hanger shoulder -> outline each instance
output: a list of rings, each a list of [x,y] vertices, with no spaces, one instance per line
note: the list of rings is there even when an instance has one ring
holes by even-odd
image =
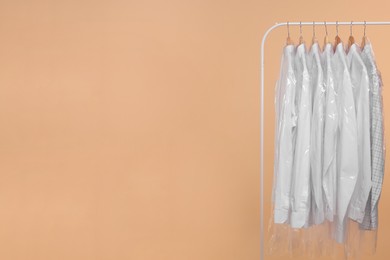
[[[367,37],[365,36],[363,36],[361,45],[361,49],[363,49],[365,46],[367,41]]]
[[[293,45],[293,41],[291,39],[289,35],[286,40],[286,45]]]
[[[316,43],[318,43],[318,41],[316,37],[314,36],[313,35],[312,41],[312,45]]]
[[[303,36],[300,36],[299,40],[299,44],[305,43],[304,42]]]
[[[341,43],[341,38],[337,35],[335,38],[334,49],[336,49],[338,44]]]
[[[325,44],[329,43],[329,39],[327,35],[324,37],[324,45],[327,45]]]
[[[348,40],[348,50],[355,42],[355,40],[353,36],[351,35]]]

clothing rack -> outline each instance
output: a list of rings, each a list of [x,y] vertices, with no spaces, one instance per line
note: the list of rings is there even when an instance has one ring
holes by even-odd
[[[282,26],[298,26],[333,25],[339,26],[340,25],[349,25],[347,26],[360,25],[368,26],[375,25],[390,25],[390,21],[378,22],[327,22],[287,22],[277,23],[269,28],[265,33],[262,39],[261,48],[261,83],[260,96],[261,94],[260,103],[260,260],[264,260],[264,192],[263,188],[264,188],[263,182],[264,178],[264,81],[264,49],[266,40],[269,33],[275,29]]]

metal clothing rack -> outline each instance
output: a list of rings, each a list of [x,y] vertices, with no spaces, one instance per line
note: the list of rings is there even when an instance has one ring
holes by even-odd
[[[264,81],[264,49],[266,40],[269,33],[278,27],[285,26],[303,26],[326,25],[346,25],[350,26],[355,25],[362,25],[366,26],[377,25],[390,25],[390,21],[378,22],[369,22],[363,21],[365,22],[287,22],[277,23],[269,28],[265,33],[262,39],[261,48],[261,83],[260,114],[260,260],[264,260],[264,191],[264,187],[263,182],[264,178]]]

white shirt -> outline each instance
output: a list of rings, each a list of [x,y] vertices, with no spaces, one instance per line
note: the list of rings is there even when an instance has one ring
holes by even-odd
[[[312,108],[310,153],[311,169],[311,186],[313,191],[312,206],[311,212],[314,224],[321,224],[324,220],[324,213],[323,192],[322,181],[323,159],[323,147],[324,129],[325,89],[324,84],[323,71],[320,56],[320,48],[317,42],[313,44],[307,58],[308,67],[310,75],[310,87],[313,97]]]
[[[295,55],[295,45],[288,45],[284,48],[282,57],[280,75],[276,85],[275,110],[276,115],[275,142],[274,186],[273,190],[274,212],[274,223],[287,223],[289,219],[290,207],[290,195],[294,150],[294,139],[296,123],[295,98],[295,86],[296,82],[293,63]]]
[[[304,44],[301,44],[297,47],[295,59],[296,89],[296,100],[298,116],[294,157],[292,183],[292,199],[291,226],[294,228],[301,228],[308,225],[310,209],[311,190],[310,189],[310,145],[311,123],[312,106],[311,97],[310,78],[306,62],[306,48]]]
[[[335,88],[338,96],[339,128],[337,147],[337,206],[335,224],[335,239],[341,244],[345,238],[345,231],[347,211],[356,184],[358,173],[358,144],[356,113],[354,97],[352,87],[352,83],[347,65],[346,56],[342,42],[336,46],[336,50],[332,58],[332,68],[335,78]]]
[[[323,65],[324,76],[325,96],[324,140],[323,155],[323,182],[324,198],[326,219],[332,222],[336,213],[337,179],[336,156],[336,152],[338,136],[338,127],[339,115],[337,103],[337,94],[335,88],[335,80],[332,69],[333,50],[332,43],[327,43],[321,56]]]
[[[358,159],[359,165],[359,169],[356,186],[353,196],[352,196],[348,214],[350,218],[360,223],[364,220],[365,209],[371,188],[371,151],[370,128],[370,111],[369,96],[370,92],[369,87],[369,79],[366,67],[361,57],[359,45],[353,44],[350,48],[347,57],[347,61],[350,73],[353,89],[355,104],[357,124],[358,144],[358,150],[359,154]]]

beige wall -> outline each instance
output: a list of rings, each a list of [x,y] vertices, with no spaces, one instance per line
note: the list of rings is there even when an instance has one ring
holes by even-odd
[[[277,21],[296,20],[389,20],[389,3],[385,1],[221,1],[118,1],[100,0],[94,1],[2,0],[0,7],[0,259],[11,260],[111,259],[120,260],[240,260],[259,259],[259,52],[261,38],[266,29]],[[269,216],[272,175],[273,115],[273,90],[286,33],[282,27],[270,34],[266,49],[266,180],[266,220]],[[373,43],[385,83],[390,82],[390,50],[388,46],[390,27],[368,27],[367,33]],[[389,183],[386,177],[380,211],[380,227],[377,259],[389,259],[390,252],[386,244],[390,228],[390,211],[384,207],[390,200]],[[311,39],[311,28],[304,28],[305,39]],[[348,27],[342,27],[340,33],[347,41]],[[292,37],[297,41],[299,29],[291,28]],[[357,27],[354,34],[360,39],[363,28]],[[318,28],[317,35],[322,38],[324,28]],[[330,35],[334,37],[334,27],[329,27]],[[390,100],[389,92],[385,90],[385,100]]]

